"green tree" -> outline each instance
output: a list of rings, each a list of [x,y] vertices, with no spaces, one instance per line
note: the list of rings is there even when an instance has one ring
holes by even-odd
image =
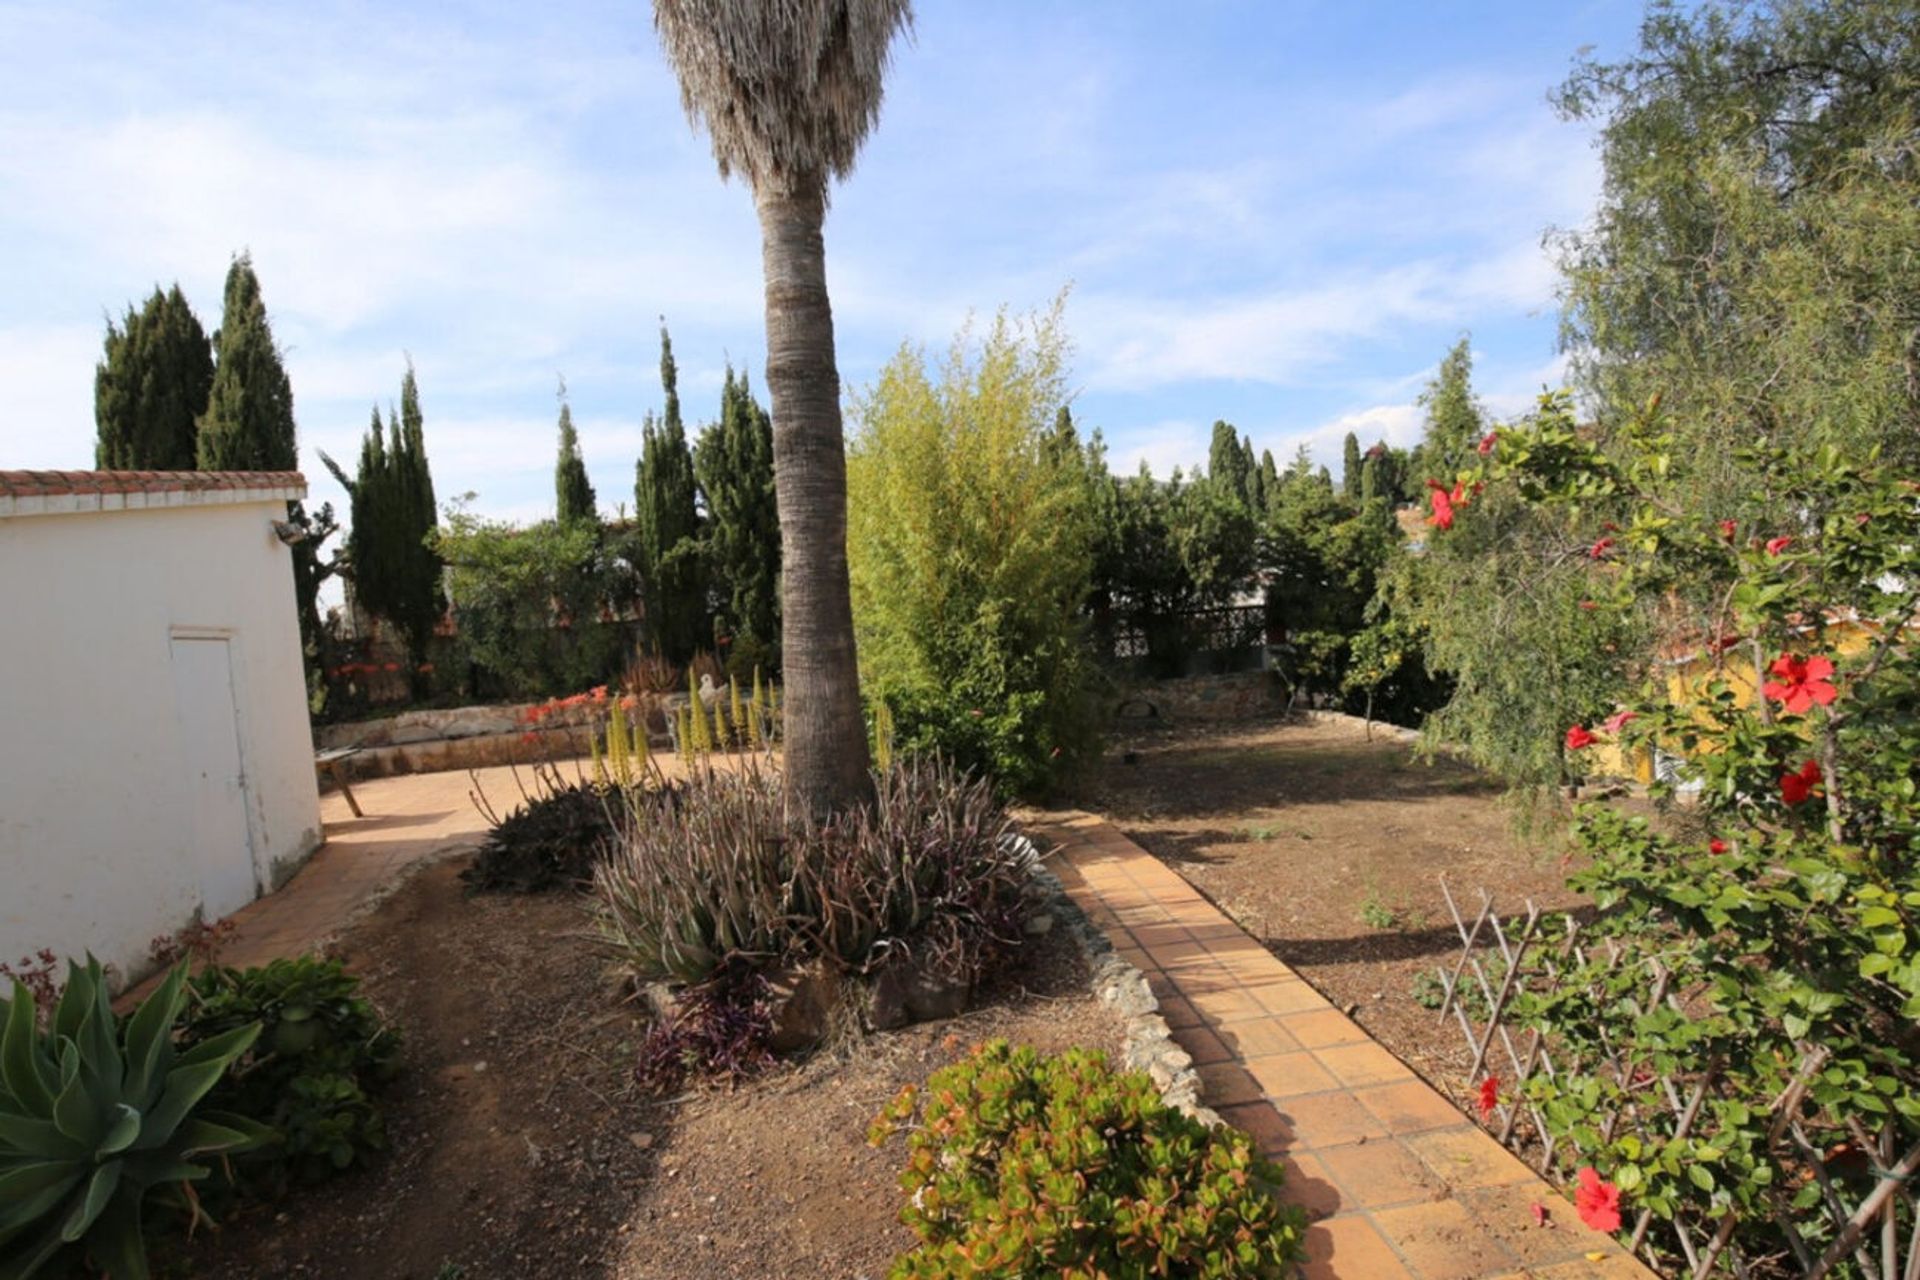
[[[706,561],[714,586],[717,626],[729,636],[728,668],[746,680],[757,668],[770,674],[779,668],[781,540],[775,486],[772,421],[752,395],[747,377],[727,367],[724,377],[720,421],[701,432],[694,458],[696,476],[707,506]]]
[[[1432,479],[1451,484],[1457,474],[1475,461],[1477,447],[1487,428],[1486,416],[1471,388],[1472,354],[1469,338],[1462,336],[1443,358],[1435,375],[1419,398],[1426,415],[1425,433],[1413,463],[1416,485]]]
[[[1215,423],[1212,430],[1207,477],[1227,494],[1247,506],[1252,507],[1252,480],[1248,456],[1234,427],[1223,420]]]
[[[776,485],[783,541],[784,772],[788,794],[817,819],[870,798],[869,748],[861,701],[847,565],[846,459],[822,232],[829,179],[850,173],[860,146],[877,121],[892,42],[912,21],[907,0],[802,0],[771,6],[740,0],[654,0],[655,22],[690,115],[708,128],[721,175],[740,170],[751,187],[761,223],[768,351],[767,377],[775,432]]]
[[[1342,492],[1349,501],[1359,501],[1362,496],[1362,455],[1357,435],[1349,431],[1343,440]]]
[[[1065,342],[1058,303],[1045,315],[1020,323],[1001,311],[976,348],[964,330],[935,374],[915,349],[903,348],[854,404],[856,427],[849,452],[850,560],[860,649],[868,690],[893,710],[904,745],[940,748],[965,764],[989,769],[1004,790],[1039,790],[1090,741],[1087,693],[1091,674],[1083,615],[1093,574],[1088,489],[1080,450],[1064,448],[1058,406],[1065,400]]]
[[[96,465],[105,469],[194,470],[198,419],[207,409],[214,374],[213,356],[207,336],[177,284],[164,293],[157,288],[137,313],[130,306],[120,327],[109,321],[95,381]]]
[[[1262,450],[1259,466],[1260,483],[1259,488],[1263,498],[1262,512],[1277,500],[1280,486],[1280,477],[1271,450]]]
[[[1858,456],[1880,445],[1886,464],[1911,472],[1920,458],[1920,323],[1920,164],[1915,164],[1916,100],[1920,100],[1920,44],[1909,0],[1775,3],[1650,6],[1635,54],[1615,63],[1584,59],[1561,90],[1561,107],[1571,118],[1599,123],[1605,186],[1591,229],[1562,238],[1566,345],[1599,438],[1610,443],[1636,410],[1661,395],[1674,468],[1691,476],[1696,506],[1734,514],[1767,491],[1743,455],[1755,441],[1804,449],[1829,442]]]
[[[198,423],[197,455],[200,470],[294,471],[298,464],[292,389],[271,331],[258,279],[247,254],[241,254],[232,262],[225,282],[222,324],[213,337],[215,365],[206,407]]]
[[[595,494],[587,474],[563,381],[559,391],[558,450],[555,477],[557,519],[563,523],[586,521],[597,522],[598,517]]]
[[[665,399],[665,415],[656,421],[650,414],[643,425],[643,449],[636,471],[635,510],[638,568],[645,590],[647,629],[651,641],[674,663],[687,662],[711,635],[705,579],[702,571],[701,524],[694,464],[681,419],[676,366],[667,329],[661,325],[661,375]]]
[[[1331,695],[1343,691],[1352,640],[1365,629],[1379,576],[1398,547],[1401,535],[1385,502],[1354,503],[1315,473],[1285,484],[1262,530],[1258,559],[1265,579],[1268,630],[1279,634],[1286,654],[1287,674],[1299,691]]]
[[[333,460],[322,453],[322,461],[349,492],[351,525],[346,548],[347,566],[359,604],[394,627],[404,640],[413,663],[416,693],[425,691],[419,668],[426,660],[433,632],[444,610],[442,562],[433,545],[438,521],[414,370],[410,362],[403,378],[401,404],[384,425],[376,406],[363,444],[356,474],[351,481]]]

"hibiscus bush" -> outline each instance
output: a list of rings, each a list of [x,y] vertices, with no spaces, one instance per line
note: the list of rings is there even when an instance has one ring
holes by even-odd
[[[1560,511],[1569,540],[1559,554],[1584,566],[1597,608],[1657,626],[1664,642],[1607,716],[1564,727],[1559,743],[1571,759],[1592,759],[1609,743],[1631,760],[1656,760],[1655,816],[1612,803],[1582,807],[1573,831],[1591,864],[1572,879],[1600,908],[1569,968],[1526,989],[1513,1012],[1580,1068],[1530,1078],[1528,1098],[1580,1170],[1579,1205],[1592,1224],[1683,1217],[1725,1237],[1728,1252],[1748,1260],[1797,1258],[1804,1269],[1831,1248],[1841,1275],[1856,1263],[1827,1206],[1860,1204],[1885,1178],[1873,1168],[1920,1163],[1920,781],[1920,487],[1865,458],[1755,446],[1740,463],[1763,480],[1741,511],[1703,511],[1683,502],[1656,403],[1603,453],[1578,429],[1564,403],[1549,400],[1527,425],[1500,431],[1475,482]],[[1897,1231],[1905,1241],[1914,1208],[1905,1201]],[[1472,503],[1453,511],[1461,526],[1473,519]],[[1697,1089],[1691,1124],[1680,1120]]]

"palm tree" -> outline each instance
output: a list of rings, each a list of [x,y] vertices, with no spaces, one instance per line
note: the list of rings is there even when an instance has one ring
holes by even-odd
[[[721,176],[742,173],[752,190],[761,226],[767,339],[767,382],[772,402],[777,507],[783,542],[783,669],[785,684],[785,776],[789,799],[817,820],[864,801],[871,793],[867,740],[860,704],[846,552],[845,452],[822,232],[829,180],[849,174],[861,144],[877,120],[892,41],[912,23],[908,0],[654,0],[655,22],[690,118],[709,132]]]

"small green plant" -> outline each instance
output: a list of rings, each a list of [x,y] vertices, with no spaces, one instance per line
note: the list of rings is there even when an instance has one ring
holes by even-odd
[[[1305,1214],[1276,1199],[1283,1172],[1257,1153],[1249,1136],[1223,1126],[1210,1128],[1164,1104],[1147,1075],[1112,1071],[1102,1053],[1077,1048],[1053,1057],[995,1040],[930,1079],[923,1090],[909,1086],[884,1110],[868,1135],[876,1147],[916,1119],[901,1185],[910,1197],[900,1216],[922,1243],[895,1260],[889,1274],[897,1280],[1007,1280],[1042,1275],[1277,1279],[1291,1275],[1302,1254]]]
[[[245,969],[217,967],[204,970],[189,981],[190,1004],[178,1037],[183,1047],[214,1040],[240,1024],[261,1026],[260,1040],[241,1056],[208,1097],[213,1104],[278,1129],[284,1142],[231,1165],[231,1179],[239,1189],[280,1193],[289,1183],[318,1181],[386,1148],[385,1122],[374,1097],[397,1071],[400,1037],[358,991],[359,982],[339,961],[309,955]]]
[[[186,999],[186,965],[177,965],[123,1026],[116,1024],[100,964],[90,956],[84,968],[70,962],[66,984],[45,1031],[38,1026],[34,997],[17,981],[10,1000],[0,1001],[0,1186],[0,1276],[25,1280],[62,1255],[87,1258],[117,1280],[146,1280],[148,1272],[141,1222],[148,1199],[169,1203],[195,1222],[204,1219],[192,1186],[211,1172],[195,1158],[243,1153],[273,1140],[272,1131],[251,1120],[198,1105],[261,1033],[258,1023],[242,1024],[178,1052],[171,1033]]]
[[[1399,914],[1382,899],[1378,886],[1370,883],[1360,904],[1358,914],[1360,922],[1371,928],[1381,930],[1394,928],[1399,922]]]

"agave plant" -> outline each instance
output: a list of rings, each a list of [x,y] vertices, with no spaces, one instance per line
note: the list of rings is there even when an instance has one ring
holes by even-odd
[[[211,1171],[193,1158],[248,1150],[274,1138],[273,1131],[244,1118],[194,1108],[259,1033],[258,1023],[247,1024],[177,1054],[171,1033],[185,1001],[186,965],[177,965],[120,1030],[116,1025],[100,964],[90,955],[85,968],[70,962],[68,980],[46,1031],[37,1028],[35,1003],[25,987],[15,982],[11,1000],[0,1000],[0,1280],[25,1280],[69,1246],[83,1249],[112,1280],[145,1280],[148,1275],[140,1218],[149,1193],[172,1197],[195,1221],[202,1217],[191,1185]]]

